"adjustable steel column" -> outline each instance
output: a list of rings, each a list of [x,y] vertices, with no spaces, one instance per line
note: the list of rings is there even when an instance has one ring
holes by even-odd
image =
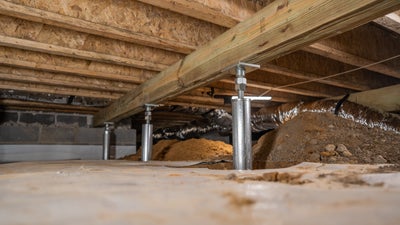
[[[252,169],[252,159],[251,116],[251,100],[268,100],[272,98],[268,97],[245,97],[244,94],[246,87],[247,81],[245,77],[245,66],[249,67],[260,68],[259,65],[244,63],[241,62],[236,65],[236,70],[235,89],[238,93],[238,96],[232,97],[232,119],[233,123],[232,125],[233,147],[233,159],[234,169],[241,170]]]
[[[142,161],[146,162],[150,160],[151,160],[153,136],[153,126],[151,123],[151,112],[152,108],[157,107],[160,105],[152,104],[145,104],[145,119],[146,123],[142,125]]]
[[[109,159],[111,140],[111,135],[113,131],[114,122],[105,122],[105,127],[103,137],[103,160],[107,160]]]

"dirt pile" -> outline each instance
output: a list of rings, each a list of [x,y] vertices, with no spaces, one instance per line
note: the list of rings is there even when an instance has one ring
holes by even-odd
[[[208,160],[226,158],[232,158],[232,145],[227,144],[223,142],[204,139],[190,139],[185,141],[173,140],[162,140],[153,146],[152,153],[152,160],[178,161],[195,160]],[[139,160],[140,158],[141,150],[139,150],[137,155],[133,155],[125,157],[124,159],[133,160]]]
[[[389,163],[400,164],[400,135],[391,131],[387,131],[377,128],[370,128],[350,120],[344,119],[333,114],[329,113],[319,113],[307,112],[299,115],[271,132],[267,133],[258,140],[257,144],[253,146],[254,160],[254,168],[269,168],[274,167],[287,166],[301,162],[344,163]]]

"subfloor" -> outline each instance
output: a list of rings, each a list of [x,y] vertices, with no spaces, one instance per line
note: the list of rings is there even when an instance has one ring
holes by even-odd
[[[377,165],[357,165],[304,163],[288,168],[245,171],[221,170],[212,170],[204,168],[178,168],[195,162],[154,162],[147,163],[124,161],[60,161],[56,162],[12,163],[0,165],[0,218],[1,224],[122,224],[347,224],[398,224],[400,220],[400,174],[398,167]]]

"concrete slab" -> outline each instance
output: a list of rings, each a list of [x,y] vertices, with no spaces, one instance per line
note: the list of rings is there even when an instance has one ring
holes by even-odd
[[[17,163],[0,165],[0,216],[2,224],[182,224],[364,224],[398,224],[400,217],[398,210],[400,206],[400,173],[380,169],[378,165],[327,165],[312,163],[303,163],[290,168],[246,171],[213,170],[197,168],[176,168],[189,165],[195,162],[154,162],[146,163],[123,161],[62,161],[58,162]]]

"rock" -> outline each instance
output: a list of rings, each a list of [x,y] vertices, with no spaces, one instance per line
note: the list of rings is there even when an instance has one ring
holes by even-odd
[[[336,163],[337,161],[337,157],[333,156],[329,158],[328,161],[330,163]]]
[[[324,151],[320,152],[320,155],[324,157],[329,157],[337,155],[337,152],[333,150],[331,151]]]
[[[346,150],[344,151],[343,151],[342,155],[346,157],[350,157],[354,155],[350,152],[351,151]]]
[[[373,158],[373,162],[379,164],[383,163],[387,163],[387,160],[381,155],[377,155],[377,156]]]
[[[311,139],[310,142],[310,144],[314,145],[318,144],[318,140],[316,139]]]
[[[372,161],[370,158],[366,157],[364,157],[363,160],[365,163],[371,163]]]
[[[342,144],[338,144],[337,148],[336,149],[337,152],[342,153],[342,152],[347,150],[347,147],[346,146]]]
[[[338,144],[337,148],[336,149],[336,150],[339,154],[343,156],[348,157],[352,156],[352,153],[348,150],[346,146],[342,144]]]
[[[325,150],[328,152],[334,151],[336,148],[337,147],[333,144],[329,144],[325,146]]]
[[[329,126],[328,124],[328,128],[332,129],[336,127],[335,126],[331,124]]]

